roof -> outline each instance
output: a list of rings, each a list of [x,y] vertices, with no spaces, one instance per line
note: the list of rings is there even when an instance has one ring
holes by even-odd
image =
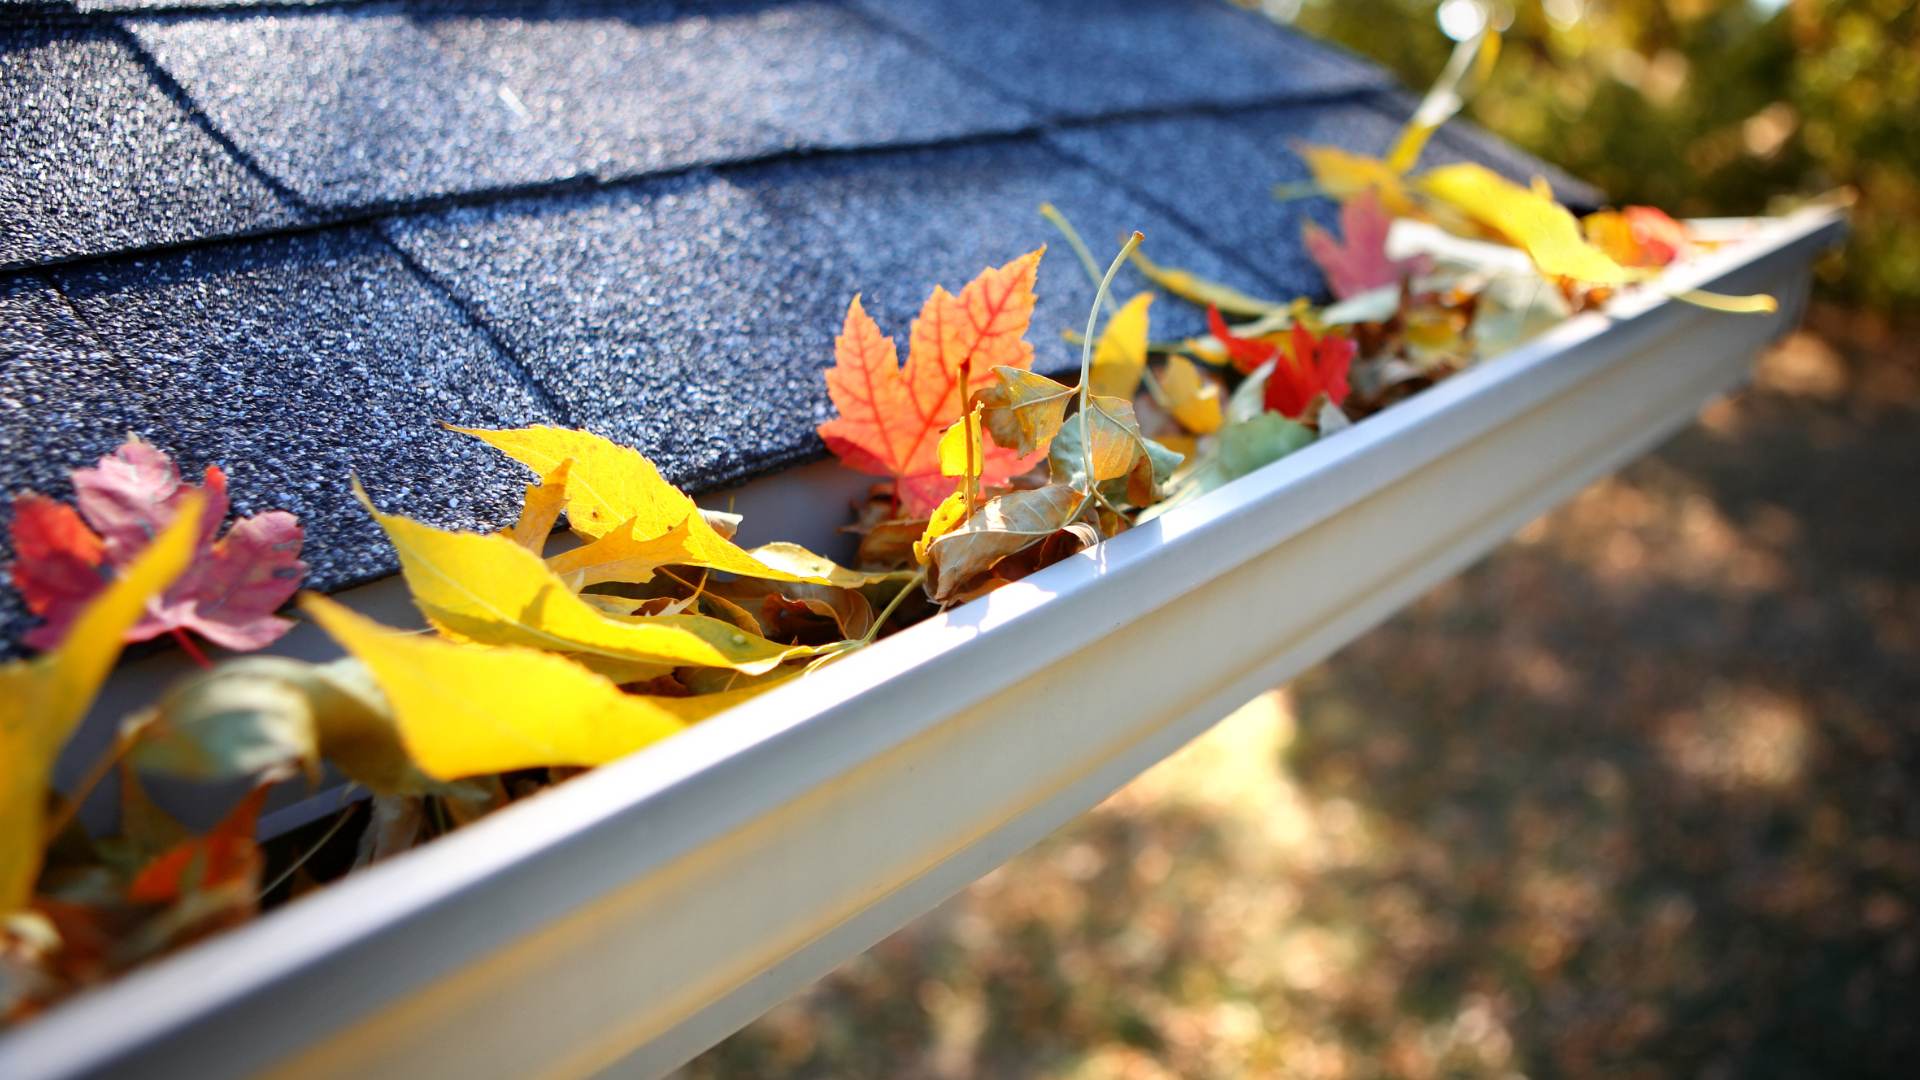
[[[195,470],[215,461],[228,468],[237,512],[289,508],[306,524],[312,585],[335,590],[397,569],[379,532],[352,500],[346,478],[357,473],[383,504],[449,527],[495,527],[513,518],[523,477],[437,423],[579,425],[642,448],[681,486],[709,490],[818,456],[832,334],[856,291],[888,332],[902,335],[925,292],[1053,239],[1035,208],[1053,201],[1097,244],[1139,227],[1156,258],[1277,297],[1321,289],[1299,245],[1300,222],[1332,219],[1325,201],[1274,202],[1269,185],[1305,177],[1289,139],[1382,152],[1412,103],[1378,68],[1215,0],[904,0],[607,4],[583,0],[237,4],[220,0],[0,0],[0,487],[68,495],[65,475],[137,430]],[[1092,291],[1070,257],[1043,265],[1034,337],[1039,369],[1058,373],[1077,362],[1056,331],[1083,322]],[[1572,202],[1592,201],[1591,190],[1465,126],[1449,125],[1429,160],[1479,159],[1517,178],[1544,172]],[[1192,311],[1156,308],[1156,336],[1200,329]],[[0,591],[0,632],[10,641],[28,624],[15,596]]]

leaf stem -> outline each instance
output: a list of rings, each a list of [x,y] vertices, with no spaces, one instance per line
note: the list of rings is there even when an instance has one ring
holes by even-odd
[[[1119,270],[1144,240],[1144,234],[1137,230],[1130,236],[1107,269],[1098,286],[1082,342],[1082,361],[1079,386],[1079,415],[1083,462],[1083,467],[1089,494],[1094,494],[1099,483],[1094,473],[1088,411],[1091,405],[1091,375],[1094,337],[1099,314],[1103,301],[1108,298],[1112,282]],[[1075,517],[1087,505],[1085,500],[1076,512]]]
[[[308,848],[292,863],[258,892],[259,899],[263,899],[288,880],[296,873],[336,836],[350,818],[354,816],[352,807],[345,807],[338,814],[334,822],[313,845]]]
[[[1101,272],[1091,252],[1078,232],[1065,215],[1050,203],[1043,203],[1040,208],[1041,215],[1062,234],[1075,254],[1089,279],[1098,289],[1101,281]],[[1150,367],[1142,367],[1143,382],[1153,400],[1163,408],[1171,408],[1164,390]],[[1105,306],[1112,313],[1117,313],[1120,307],[1119,302],[1109,293],[1104,293]],[[1152,348],[1150,343],[1148,352],[1163,351]],[[1073,333],[1067,331],[1070,341]]]
[[[131,748],[135,740],[117,732],[110,748],[92,763],[87,772],[63,800],[59,809],[47,823],[43,831],[44,842],[51,842],[71,823],[92,793]]]
[[[911,592],[925,583],[928,572],[923,568],[903,586],[875,618],[868,630],[858,641],[859,646],[870,644],[876,639],[884,625],[898,609]]]
[[[170,632],[172,636],[180,647],[194,663],[204,670],[210,670],[215,666],[206,655],[191,639],[183,628],[175,626]]]

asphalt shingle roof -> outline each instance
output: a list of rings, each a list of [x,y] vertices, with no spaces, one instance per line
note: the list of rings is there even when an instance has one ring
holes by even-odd
[[[225,464],[239,511],[287,507],[307,523],[314,586],[331,589],[391,573],[396,566],[345,482],[355,472],[385,505],[449,525],[484,528],[511,520],[521,478],[434,422],[580,424],[642,447],[676,483],[705,490],[819,455],[813,427],[829,408],[820,376],[848,297],[860,291],[884,328],[901,337],[925,292],[1054,239],[1034,209],[1059,204],[1098,247],[1140,227],[1157,257],[1271,296],[1319,291],[1299,246],[1299,220],[1330,217],[1325,201],[1275,204],[1267,187],[1301,174],[1283,147],[1298,138],[1381,152],[1410,100],[1374,67],[1215,0],[880,0],[610,4],[579,0],[251,3],[240,0],[79,0],[0,7],[0,488],[69,494],[64,477],[137,429],[194,470]],[[1034,335],[1042,370],[1073,365],[1058,331],[1082,321],[1092,291],[1071,258],[1043,265]],[[1472,157],[1519,177],[1543,170],[1576,202],[1594,193],[1482,135],[1445,130],[1433,158]],[[26,624],[16,598],[0,589],[0,639],[13,640]],[[1155,334],[1197,330],[1193,313],[1164,304]]]

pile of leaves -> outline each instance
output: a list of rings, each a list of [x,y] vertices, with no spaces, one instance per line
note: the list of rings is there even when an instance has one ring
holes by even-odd
[[[222,527],[228,508],[220,469],[189,485],[165,453],[136,439],[73,476],[73,505],[28,492],[13,500],[14,584],[40,623],[25,640],[42,654],[0,669],[0,1016],[15,1021],[88,984],[253,917],[262,907],[460,826],[576,772],[629,754],[944,608],[991,592],[1204,495],[1641,281],[1697,245],[1682,225],[1647,207],[1575,218],[1540,185],[1520,186],[1472,164],[1411,173],[1426,137],[1458,105],[1432,95],[1385,159],[1302,146],[1318,192],[1340,200],[1340,236],[1310,225],[1304,239],[1335,301],[1263,300],[1146,258],[1135,232],[1103,272],[1066,218],[1045,207],[1094,283],[1078,378],[1068,384],[1035,372],[1029,334],[1042,248],[984,271],[954,294],[936,286],[909,329],[907,359],[853,297],[825,377],[837,413],[818,433],[842,464],[879,479],[849,528],[860,538],[851,568],[794,544],[736,545],[737,517],[702,510],[639,452],[584,431],[452,429],[484,442],[532,473],[517,523],[497,533],[452,532],[381,509],[356,483],[354,491],[391,542],[427,633],[386,628],[319,594],[301,596],[298,608],[348,655],[320,665],[271,656],[209,660],[195,639],[237,653],[269,646],[293,625],[279,614],[304,576],[298,521],[276,510]],[[130,718],[72,791],[53,791],[53,765],[127,643],[169,635],[204,668]],[[262,849],[258,815],[276,786],[314,783],[326,764],[366,796],[299,841]],[[1118,302],[1109,288],[1130,260],[1161,293],[1205,307],[1211,334],[1172,342],[1151,339],[1152,290]],[[165,813],[144,785],[154,776],[235,793],[226,815],[199,833]],[[76,825],[78,808],[106,782],[119,787],[119,828],[97,837]],[[1765,299],[1687,295],[1692,301],[1744,311],[1765,308]]]

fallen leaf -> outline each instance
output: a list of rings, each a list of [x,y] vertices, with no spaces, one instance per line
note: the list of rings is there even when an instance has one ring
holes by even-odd
[[[515,429],[474,429],[455,427],[449,429],[478,438],[544,478],[569,459],[565,497],[570,528],[588,539],[597,539],[620,527],[639,540],[658,537],[684,522],[686,529],[684,564],[751,576],[783,579],[781,572],[760,564],[721,533],[714,521],[732,515],[709,515],[662,477],[655,465],[641,453],[585,431],[538,426]]]
[[[1166,396],[1168,410],[1183,428],[1197,435],[1207,435],[1218,431],[1223,422],[1221,385],[1202,374],[1196,365],[1183,356],[1173,355],[1168,358],[1161,375],[1161,387]]]
[[[207,467],[201,488],[183,483],[177,466],[166,454],[137,438],[131,438],[95,466],[72,472],[78,515],[32,492],[16,497],[13,530],[17,558],[12,575],[29,609],[44,621],[22,638],[26,645],[44,650],[59,644],[84,603],[106,586],[110,569],[125,568],[172,519],[187,499],[201,498],[205,508],[192,564],[162,595],[152,598],[143,617],[126,631],[128,641],[141,641],[179,630],[190,630],[216,644],[241,652],[261,648],[282,636],[293,624],[272,614],[292,596],[307,568],[299,557],[303,534],[295,517],[282,511],[271,511],[236,522],[223,537],[216,537],[228,507],[225,476],[217,466]]]
[[[798,578],[820,580],[837,587],[855,589],[888,582],[904,582],[912,576],[910,571],[871,572],[848,569],[798,544],[787,542],[774,542],[752,549],[750,553],[758,560]]]
[[[961,419],[956,421],[942,434],[937,450],[941,474],[946,477],[973,477],[982,474],[988,449],[981,425],[980,407],[976,406]]]
[[[612,582],[639,584],[649,581],[659,568],[678,564],[690,565],[689,541],[692,517],[659,536],[645,539],[636,537],[631,529],[623,527],[610,531],[596,540],[547,559],[546,566],[575,592],[594,585]]]
[[[572,459],[564,459],[541,478],[539,483],[526,486],[522,512],[509,534],[514,542],[536,554],[543,554],[552,531],[566,503],[567,493],[567,476],[572,464]]]
[[[1407,189],[1402,171],[1381,159],[1326,145],[1301,144],[1294,148],[1308,166],[1318,192],[1343,203],[1372,191],[1383,207],[1392,217],[1416,217],[1419,213]]]
[[[1237,365],[1250,372],[1271,363],[1264,379],[1264,401],[1266,409],[1296,419],[1306,415],[1315,400],[1322,395],[1337,405],[1344,401],[1349,393],[1348,373],[1355,350],[1353,341],[1332,332],[1317,337],[1298,321],[1291,327],[1287,346],[1236,337],[1215,309],[1210,309],[1209,318],[1212,334],[1223,342]]]
[[[265,666],[223,665],[172,685],[158,702],[123,723],[123,736],[131,742],[126,761],[144,770],[203,780],[278,774],[295,767],[317,777],[319,766],[319,738],[306,696],[297,685],[276,675],[281,668],[299,663],[278,658],[255,658],[267,661]]]
[[[761,682],[742,690],[688,697],[637,696],[623,693],[616,684],[562,657],[531,649],[510,647],[476,648],[385,628],[324,597],[308,593],[301,601],[303,610],[370,669],[392,704],[398,728],[411,756],[425,772],[444,781],[542,766],[592,766],[614,760],[755,696],[772,684]]]
[[[203,499],[194,493],[175,504],[173,519],[126,567],[76,614],[60,646],[34,659],[0,664],[0,914],[16,911],[27,902],[40,864],[44,813],[54,762],[69,735],[82,719],[119,654],[127,631],[141,618],[147,604],[189,566],[201,528]]]
[[[1158,489],[1182,460],[1180,455],[1142,434],[1132,403],[1121,399],[1092,397],[1083,426],[1079,413],[1067,420],[1048,451],[1051,480],[1087,492],[1089,465],[1103,498],[1110,502],[1125,502],[1144,507],[1156,499]],[[1091,455],[1083,450],[1090,443]]]
[[[972,393],[991,382],[994,367],[1030,368],[1033,352],[1025,338],[1034,304],[1033,286],[1044,247],[998,268],[986,268],[956,296],[936,286],[912,324],[908,360],[901,366],[893,340],[884,336],[855,296],[835,344],[835,364],[825,375],[838,416],[820,425],[818,433],[845,466],[869,474],[893,478],[905,515],[914,519],[927,513],[952,487],[938,469],[938,437],[961,416]],[[997,486],[1026,468],[1013,453],[989,450],[982,477],[983,483]]]
[[[1337,239],[1312,221],[1303,226],[1303,240],[1310,255],[1326,277],[1331,292],[1337,299],[1346,299],[1383,287],[1396,287],[1407,279],[1427,272],[1431,262],[1418,256],[1394,261],[1386,254],[1390,221],[1375,190],[1369,188],[1341,205],[1342,238]]]
[[[1624,267],[1659,268],[1671,264],[1691,245],[1688,232],[1685,226],[1657,208],[1645,206],[1628,206],[1618,210],[1606,210],[1590,214],[1581,220],[1582,231],[1589,241]]]
[[[1002,366],[993,370],[994,383],[974,394],[974,401],[982,406],[982,423],[996,444],[1025,457],[1042,450],[1059,429],[1067,407],[1077,394],[1077,390],[1034,372]]]
[[[351,779],[378,794],[417,793],[436,789],[405,755],[386,702],[361,665],[351,659],[318,664],[282,657],[252,657],[225,663],[173,686],[157,705],[129,719],[122,728],[133,741],[127,760],[148,771],[199,779],[259,775],[297,765],[311,771],[323,757]]]
[[[1247,420],[1227,425],[1219,434],[1212,452],[1196,462],[1164,500],[1148,508],[1136,518],[1136,524],[1152,520],[1313,443],[1316,437],[1314,430],[1274,412],[1263,412]]]
[[[915,561],[922,566],[928,564],[932,542],[949,533],[966,520],[968,508],[966,494],[962,491],[956,491],[950,495],[933,511],[920,537],[911,547]]]
[[[628,619],[607,615],[582,599],[538,557],[501,535],[443,531],[407,518],[378,511],[356,485],[356,492],[393,544],[416,605],[439,630],[459,639],[480,644],[510,645],[631,662],[728,668],[749,673],[764,672],[807,650],[778,645],[706,616],[686,615]],[[691,529],[695,519],[683,519]]]
[[[1132,298],[1108,319],[1094,350],[1089,388],[1092,394],[1131,399],[1138,389],[1146,365],[1150,330],[1149,309],[1155,294],[1143,291]]]
[[[1579,224],[1572,214],[1542,191],[1516,184],[1479,164],[1463,163],[1435,168],[1418,178],[1419,189],[1526,251],[1541,273],[1587,284],[1620,285],[1640,280],[1644,275],[1624,267],[1583,238]]]
[[[263,861],[255,837],[259,813],[271,786],[263,783],[253,788],[206,836],[188,839],[156,857],[141,870],[128,887],[127,898],[135,903],[158,904],[171,903],[189,894],[235,887],[253,890]]]
[[[945,602],[977,576],[988,571],[996,560],[1044,539],[1067,524],[1084,499],[1081,493],[1061,483],[1037,489],[1015,491],[990,499],[963,525],[933,540],[928,547],[928,592],[935,602]]]

